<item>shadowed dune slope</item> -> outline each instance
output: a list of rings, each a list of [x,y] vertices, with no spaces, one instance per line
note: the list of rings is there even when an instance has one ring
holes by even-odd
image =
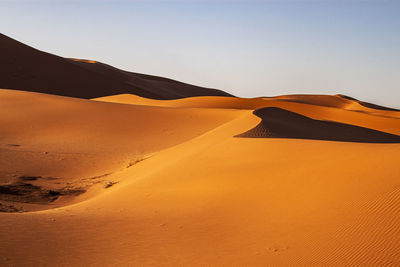
[[[331,121],[317,120],[283,109],[275,107],[268,107],[254,111],[254,114],[263,119],[256,127],[244,133],[236,136],[239,137],[262,138],[284,138],[307,139],[322,140],[371,143],[400,143],[400,136],[358,126]]]
[[[0,88],[15,89],[82,98],[92,98],[110,95],[128,93],[150,98],[159,99],[174,99],[193,96],[210,95],[228,96],[229,94],[217,89],[210,89],[187,84],[173,80],[154,76],[123,71],[104,64],[88,60],[80,60],[64,58],[40,51],[23,44],[4,35],[0,34],[0,49],[2,56],[0,63]]]

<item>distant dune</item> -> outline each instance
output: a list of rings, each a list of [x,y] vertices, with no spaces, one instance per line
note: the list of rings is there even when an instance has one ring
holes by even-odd
[[[0,34],[0,51],[2,51],[2,57],[0,61],[0,88],[15,89],[82,98],[92,98],[127,93],[155,99],[174,99],[188,97],[205,95],[214,96],[229,96],[229,94],[220,90],[205,88],[188,84],[165,78],[142,74],[124,71],[92,60],[81,60],[64,58],[40,51],[23,44],[4,35]]]
[[[373,108],[376,107],[372,104],[368,107],[359,103],[362,101],[346,99],[340,95],[287,95],[272,97],[243,98],[233,97],[210,97],[204,96],[191,98],[187,98],[167,101],[162,101],[145,98],[130,94],[122,94],[120,95],[116,95],[97,98],[94,100],[109,102],[131,104],[138,104],[160,106],[187,107],[212,108],[239,109],[257,109],[268,106],[292,105],[287,102],[293,103],[306,104],[314,108],[323,107],[334,108],[337,110],[349,110],[376,116],[391,117],[400,118],[400,112],[398,112],[394,109],[388,108],[384,109],[380,108]]]
[[[399,109],[392,108],[374,104],[358,100],[354,98],[348,96],[342,95],[337,95],[343,98],[355,101],[359,103],[359,104],[372,109],[377,109],[387,111],[400,111]]]

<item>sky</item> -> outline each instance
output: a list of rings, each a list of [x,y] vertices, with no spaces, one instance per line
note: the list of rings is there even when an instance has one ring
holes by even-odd
[[[383,105],[400,108],[400,0],[373,0],[269,0],[173,1],[63,0],[0,0],[0,28],[2,33],[43,51],[62,56],[97,60],[126,70],[166,77],[201,86],[221,89],[241,97],[272,96],[286,94],[342,94]]]

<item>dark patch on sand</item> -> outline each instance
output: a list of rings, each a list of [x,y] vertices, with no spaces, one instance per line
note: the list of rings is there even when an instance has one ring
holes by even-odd
[[[39,176],[20,176],[19,179],[23,181],[33,181],[43,177]]]
[[[0,212],[21,212],[22,210],[17,208],[12,205],[8,205],[0,203]]]
[[[35,176],[24,175],[19,177],[19,179],[22,181],[35,181],[39,179],[48,180],[57,180],[58,178],[53,177],[49,177]]]
[[[28,183],[20,182],[16,182],[16,183],[4,185],[0,185],[0,200],[11,202],[31,203],[42,204],[46,204],[54,201],[61,196],[72,195],[78,195],[87,191],[80,189],[58,189],[56,190],[48,189],[35,185]]]
[[[267,107],[252,112],[263,120],[254,128],[244,133],[238,135],[235,137],[260,138],[282,138],[305,139],[339,141],[352,142],[375,143],[400,143],[400,136],[363,127],[331,121],[317,120],[283,109],[275,107]]]
[[[22,145],[16,144],[6,144],[9,146],[18,147]]]

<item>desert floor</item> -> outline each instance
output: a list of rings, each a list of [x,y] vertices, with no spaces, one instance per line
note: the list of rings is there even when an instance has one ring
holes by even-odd
[[[400,266],[400,112],[365,106],[355,100],[342,96],[298,95],[248,99],[218,96],[193,97],[176,100],[154,100],[126,94],[90,99],[81,99],[21,91],[0,89],[0,266],[299,266]],[[346,129],[342,142],[331,138],[344,133],[341,129]],[[269,111],[260,117],[254,111],[263,108]],[[320,130],[327,120],[332,131]],[[278,113],[267,113],[278,107]]]

